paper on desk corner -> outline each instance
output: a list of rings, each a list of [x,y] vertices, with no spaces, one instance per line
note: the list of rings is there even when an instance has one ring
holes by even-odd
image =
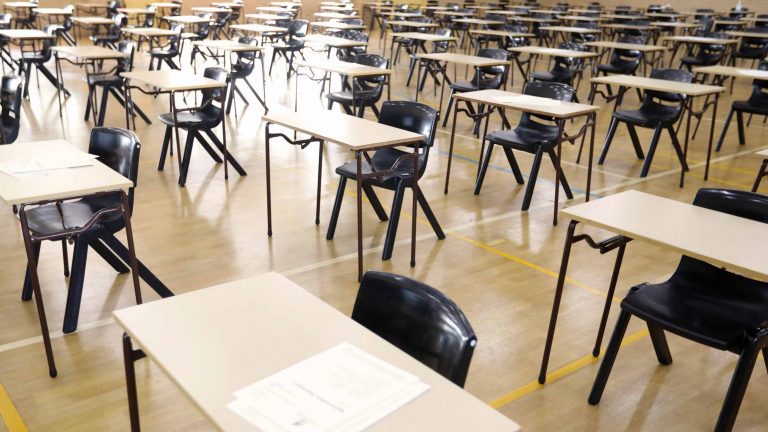
[[[499,97],[497,101],[504,103],[514,103],[535,105],[546,106],[552,106],[561,105],[564,103],[562,101],[554,99],[539,97],[527,95],[513,95],[511,96],[507,96]]]
[[[13,176],[36,172],[79,167],[88,166],[92,165],[97,156],[83,152],[65,152],[61,153],[55,152],[38,155],[32,158],[25,158],[11,159],[0,162],[0,170]]]

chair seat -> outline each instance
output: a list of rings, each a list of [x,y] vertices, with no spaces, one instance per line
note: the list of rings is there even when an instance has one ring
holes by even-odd
[[[681,110],[679,106],[669,106],[657,104],[653,108],[643,107],[637,110],[621,110],[613,113],[613,117],[621,121],[633,124],[637,126],[649,128],[655,128],[660,122],[664,127],[672,125],[676,122],[679,117]]]
[[[171,50],[159,48],[155,48],[155,49],[150,50],[149,54],[153,57],[167,57],[169,58],[177,56],[179,54],[177,50]]]
[[[733,102],[732,107],[735,111],[739,111],[749,113],[761,115],[768,115],[768,105],[762,105],[750,102],[748,99],[743,101],[737,101]]]
[[[350,90],[343,91],[326,94],[327,98],[337,103],[345,105],[349,105],[353,104],[352,93]],[[375,103],[379,98],[381,92],[365,91],[356,91],[355,95],[356,97],[355,103],[360,105],[361,101],[367,103]]]
[[[378,179],[374,178],[365,181],[387,189],[395,190],[397,178],[401,178],[405,183],[405,187],[410,187],[413,179],[413,169],[412,158],[404,161],[392,172]],[[362,175],[369,174],[375,171],[388,170],[399,156],[409,154],[398,150],[394,150],[386,153],[387,158],[382,158],[380,154],[374,161],[374,170],[366,159],[362,161]],[[336,168],[335,172],[339,175],[354,180],[357,174],[356,161],[348,161]]]
[[[668,281],[657,284],[642,284],[632,288],[621,304],[622,308],[645,320],[659,323],[668,331],[721,350],[732,350],[744,345],[748,331],[768,325],[768,289],[759,282],[742,277],[699,261],[688,260],[684,265],[686,269],[683,277],[678,272]]]
[[[534,72],[530,74],[533,80],[548,82],[557,82],[566,84],[570,84],[576,71],[570,70],[554,70],[552,71],[548,71]]]
[[[628,66],[611,64],[599,64],[596,68],[597,71],[612,74],[633,74],[638,67],[635,65]]]
[[[46,56],[42,53],[38,52],[26,52],[22,53],[21,60],[27,62],[45,62],[51,58]]]
[[[120,76],[114,75],[93,75],[87,78],[88,84],[92,85],[103,86],[107,87],[108,86],[116,87],[117,86],[122,86],[123,80]]]
[[[487,135],[487,140],[496,144],[524,151],[534,153],[538,146],[552,147],[556,145],[557,135],[557,127],[543,125],[536,128],[522,127],[518,127],[512,130],[497,130]]]
[[[197,111],[193,112],[183,112],[177,113],[178,127],[184,129],[194,128],[197,129],[208,129],[218,126],[220,119],[218,110],[214,113],[209,113]],[[164,124],[171,127],[175,126],[173,115],[172,113],[165,113],[158,115],[158,119]]]
[[[450,88],[458,92],[467,92],[479,90],[492,89],[496,89],[499,87],[499,83],[494,81],[493,79],[481,79],[478,86],[474,79],[473,81],[455,82],[450,84]]]
[[[86,224],[99,210],[118,203],[121,198],[116,194],[94,198],[88,198],[78,201],[62,203],[61,208],[61,215],[54,204],[50,204],[30,209],[26,212],[28,225],[31,231],[37,235],[49,235],[69,229],[78,228]],[[122,227],[122,215],[114,215],[102,220],[98,225],[106,227],[112,231],[116,231]]]
[[[752,48],[754,49],[747,48],[743,48],[732,55],[737,58],[754,59],[764,59],[766,52],[763,48]]]

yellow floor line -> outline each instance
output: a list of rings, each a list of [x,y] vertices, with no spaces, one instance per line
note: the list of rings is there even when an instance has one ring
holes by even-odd
[[[547,383],[552,383],[598,361],[600,357],[593,357],[590,353],[561,367],[547,374]],[[536,379],[490,402],[489,405],[495,409],[499,409],[543,387]],[[648,330],[644,329],[624,338],[621,344],[622,348],[632,344],[648,336]]]
[[[10,432],[27,432],[28,430],[25,424],[9,396],[4,387],[0,383],[0,415],[3,421]]]

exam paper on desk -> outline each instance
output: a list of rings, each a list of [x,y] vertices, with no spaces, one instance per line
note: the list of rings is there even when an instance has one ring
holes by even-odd
[[[26,158],[12,159],[0,162],[0,171],[15,176],[52,170],[82,167],[92,165],[97,156],[88,153],[68,152],[62,153],[53,153],[35,156],[34,158]]]

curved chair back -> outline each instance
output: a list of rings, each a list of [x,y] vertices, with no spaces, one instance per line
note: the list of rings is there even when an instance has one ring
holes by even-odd
[[[290,39],[294,39],[304,37],[307,35],[309,22],[306,20],[292,20],[287,28],[287,33]]]
[[[228,84],[222,87],[205,89],[200,91],[202,95],[201,104],[201,110],[205,115],[211,119],[216,119],[215,124],[209,124],[208,127],[216,127],[222,119],[222,113],[225,105],[230,77],[228,72],[224,69],[220,67],[207,67],[204,71],[204,77]],[[214,102],[219,104],[219,106],[215,106]]]
[[[499,88],[504,82],[507,70],[507,66],[488,66],[486,67],[481,67],[476,73],[473,82],[481,82],[482,83],[481,87],[486,89],[491,88]],[[477,56],[487,58],[499,60],[508,60],[509,53],[505,50],[496,48],[482,48],[477,51]]]
[[[203,40],[207,39],[210,33],[210,29],[211,25],[210,26],[211,14],[209,13],[198,14],[198,16],[209,21],[204,22],[197,25],[197,29],[195,39],[198,40]]]
[[[584,63],[584,59],[578,58],[562,57],[554,57],[554,61],[553,70],[574,70],[581,69]],[[558,49],[574,51],[587,51],[588,49],[582,44],[570,41],[561,43],[558,45]]]
[[[655,69],[651,71],[650,78],[660,79],[688,83],[692,83],[694,76],[694,74],[690,72],[676,69]],[[685,100],[685,96],[681,94],[647,90],[644,95],[643,105],[654,103],[652,99],[658,99],[667,102],[681,102]]]
[[[568,102],[573,100],[575,93],[574,89],[570,86],[566,84],[556,82],[540,81],[535,81],[526,83],[523,94],[533,96],[546,98]],[[542,124],[533,120],[533,117],[551,122],[554,120],[551,117],[526,113],[522,113],[520,118],[519,127],[541,130],[542,127],[547,128],[557,128],[552,124]]]
[[[119,52],[127,54],[127,57],[118,60],[117,68],[116,72],[117,74],[125,72],[129,72],[133,70],[133,66],[135,50],[135,43],[131,41],[121,40],[118,44],[118,50]]]
[[[386,80],[386,75],[376,75],[370,76],[357,77],[354,82],[361,87],[359,88],[364,91],[376,90],[377,98],[381,96],[383,89],[382,83]],[[380,55],[367,53],[358,55],[355,60],[355,63],[367,66],[375,67],[381,69],[387,69],[389,66],[389,59]],[[369,86],[366,84],[373,84],[373,86]]]
[[[133,132],[125,129],[113,127],[94,127],[91,132],[88,152],[96,156],[99,161],[133,182],[133,186],[129,190],[128,194],[130,211],[132,211],[134,198],[134,192],[138,179],[140,152],[141,145],[138,136]]]
[[[146,5],[146,10],[151,13],[144,14],[144,18],[143,27],[145,27],[149,28],[154,26],[155,18],[155,13],[157,9],[156,6],[150,5]]]
[[[254,68],[257,55],[256,51],[246,51],[242,52],[237,52],[237,64],[242,65],[239,66],[245,75],[250,75]],[[258,44],[258,39],[251,37],[244,36],[239,38],[238,39],[238,43],[257,46]]]
[[[21,111],[23,88],[23,81],[21,77],[13,75],[2,76],[0,83],[0,106],[2,110],[2,133],[0,137],[2,141],[0,144],[9,144],[14,142],[18,137],[20,127]]]
[[[440,52],[445,52],[449,49],[450,43],[447,41],[441,41],[439,42],[435,42],[431,45],[433,45],[433,52],[439,53]],[[449,37],[451,36],[451,29],[447,28],[440,28],[433,33],[438,36],[442,36]]]
[[[753,80],[753,90],[750,96],[749,101],[750,104],[762,107],[768,108],[768,80]],[[759,70],[768,71],[768,61],[762,60],[758,65],[757,69]]]
[[[385,101],[382,105],[378,120],[379,123],[420,134],[425,138],[423,142],[405,145],[405,147],[416,147],[424,149],[419,156],[419,179],[424,174],[428,162],[429,148],[433,146],[439,117],[439,113],[436,109],[420,103],[407,101]],[[405,153],[401,150],[389,147],[376,151],[372,157],[375,166],[386,166],[394,164],[396,159]],[[407,161],[402,166],[411,166],[412,161]]]
[[[612,54],[610,64],[621,70],[633,73],[639,66],[643,56],[642,52],[638,50],[628,49],[615,49]],[[619,38],[619,42],[624,43],[641,45],[647,42],[646,38],[642,36],[631,36],[627,35]]]
[[[362,279],[352,314],[354,320],[461,387],[464,386],[477,339],[470,324],[458,306],[443,294],[437,290],[417,281],[401,276],[380,272],[368,271]]]

